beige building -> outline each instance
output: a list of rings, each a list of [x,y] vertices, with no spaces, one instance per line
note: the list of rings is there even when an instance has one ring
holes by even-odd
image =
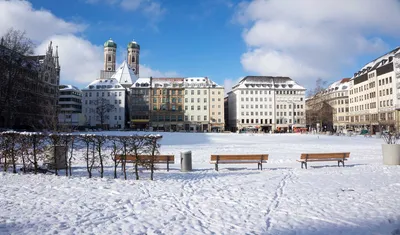
[[[311,128],[315,128],[321,131],[325,130],[328,131],[343,132],[348,127],[349,119],[349,98],[348,100],[350,80],[349,78],[344,78],[329,85],[326,89],[311,97],[307,99],[306,104],[307,119],[307,123]]]
[[[205,131],[222,131],[224,128],[224,109],[223,102],[224,88],[218,85],[206,77],[188,77],[184,79],[185,97],[185,130],[202,132]]]
[[[372,61],[356,72],[350,82],[349,99],[349,107],[350,125],[354,130],[359,131],[363,129],[368,129],[373,133],[377,131],[399,129],[398,122],[400,118],[398,111],[400,103],[399,89],[400,73],[399,69],[400,51],[400,46],[386,54]]]

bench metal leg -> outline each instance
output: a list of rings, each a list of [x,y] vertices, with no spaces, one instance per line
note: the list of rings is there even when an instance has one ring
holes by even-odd
[[[303,164],[305,167],[306,170],[307,168],[307,162],[301,162],[301,167],[303,170]]]
[[[262,171],[262,163],[258,163],[258,169],[261,169]]]
[[[218,171],[218,164],[215,164],[215,170]]]
[[[340,167],[340,161],[338,161],[338,167]]]
[[[167,172],[169,172],[169,159],[167,159]]]

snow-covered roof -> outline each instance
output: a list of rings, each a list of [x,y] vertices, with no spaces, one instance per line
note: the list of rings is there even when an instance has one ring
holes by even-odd
[[[98,79],[96,80],[95,80],[83,89],[81,90],[109,90],[118,89],[120,90],[125,88],[115,79]]]
[[[157,88],[166,87],[164,88],[173,87],[183,87],[183,84],[184,78],[152,78],[152,84],[151,84],[153,88]]]
[[[351,78],[354,78],[369,72],[375,70],[380,67],[393,62],[393,57],[400,53],[400,47],[398,47],[389,52],[370,62],[360,69],[358,72],[354,73],[353,77]]]
[[[80,92],[80,89],[75,86],[71,85],[60,85],[59,88],[60,91],[76,91]]]
[[[137,78],[133,71],[129,66],[126,61],[123,61],[123,62],[116,71],[111,77],[112,78],[117,79],[121,85],[130,87],[137,79]]]
[[[342,79],[337,81],[328,86],[329,87],[325,90],[328,92],[339,91],[343,91],[348,89],[349,88],[349,84],[350,80],[349,78],[344,78]]]
[[[233,89],[238,88],[252,88],[273,89],[288,89],[307,90],[302,86],[298,84],[292,79],[288,77],[284,77],[264,76],[246,76],[240,80],[238,84],[237,84],[232,87]]]
[[[185,78],[184,79],[184,86],[187,87],[192,87],[190,86],[197,87],[209,87],[220,88],[224,88],[210,79],[206,77],[187,77]]]
[[[131,87],[132,88],[150,88],[150,78],[138,78]]]

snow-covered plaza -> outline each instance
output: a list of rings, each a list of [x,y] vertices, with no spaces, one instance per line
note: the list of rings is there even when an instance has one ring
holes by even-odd
[[[96,170],[94,178],[87,178],[84,160],[79,159],[82,153],[77,152],[72,177],[49,175],[0,173],[0,234],[225,234],[400,234],[400,166],[383,166],[382,161],[381,139],[374,138],[296,134],[236,134],[214,133],[160,133],[162,136],[160,154],[175,154],[175,162],[168,173],[162,165],[155,173],[155,180],[150,182],[147,170],[142,170],[140,180],[136,181],[130,164],[128,180],[112,178],[112,163],[108,164],[107,176],[101,180]],[[211,154],[241,154],[269,154],[269,160],[262,171],[257,170],[257,164],[221,165],[218,172],[214,170],[214,165],[209,163]],[[336,162],[309,163],[308,169],[300,169],[300,154],[316,152],[351,152],[345,167],[338,167]],[[192,150],[193,172],[180,172],[180,152]],[[120,132],[120,134],[133,134],[130,132]]]

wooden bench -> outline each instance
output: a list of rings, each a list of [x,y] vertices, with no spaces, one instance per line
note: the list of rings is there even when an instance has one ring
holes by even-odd
[[[339,167],[341,162],[343,167],[344,167],[344,161],[348,160],[350,153],[348,152],[345,152],[341,153],[302,153],[301,156],[300,160],[296,160],[299,162],[301,162],[301,168],[303,168],[303,164],[307,170],[307,162],[326,161],[337,161],[338,163],[338,165]]]
[[[169,171],[169,166],[170,164],[174,164],[175,158],[174,160],[174,155],[155,155],[154,158],[154,163],[157,164],[167,164],[167,171]],[[152,156],[150,155],[138,155],[140,163],[141,162],[149,162],[152,160]],[[126,162],[133,163],[135,163],[136,159],[136,156],[134,155],[126,155]],[[123,160],[123,156],[125,155],[117,155],[115,156],[117,161]]]
[[[262,169],[262,163],[266,163],[268,159],[268,154],[253,154],[249,155],[211,155],[211,159],[210,163],[215,165],[215,170],[218,171],[218,165],[221,164],[242,164],[257,163],[259,169],[263,170]]]

